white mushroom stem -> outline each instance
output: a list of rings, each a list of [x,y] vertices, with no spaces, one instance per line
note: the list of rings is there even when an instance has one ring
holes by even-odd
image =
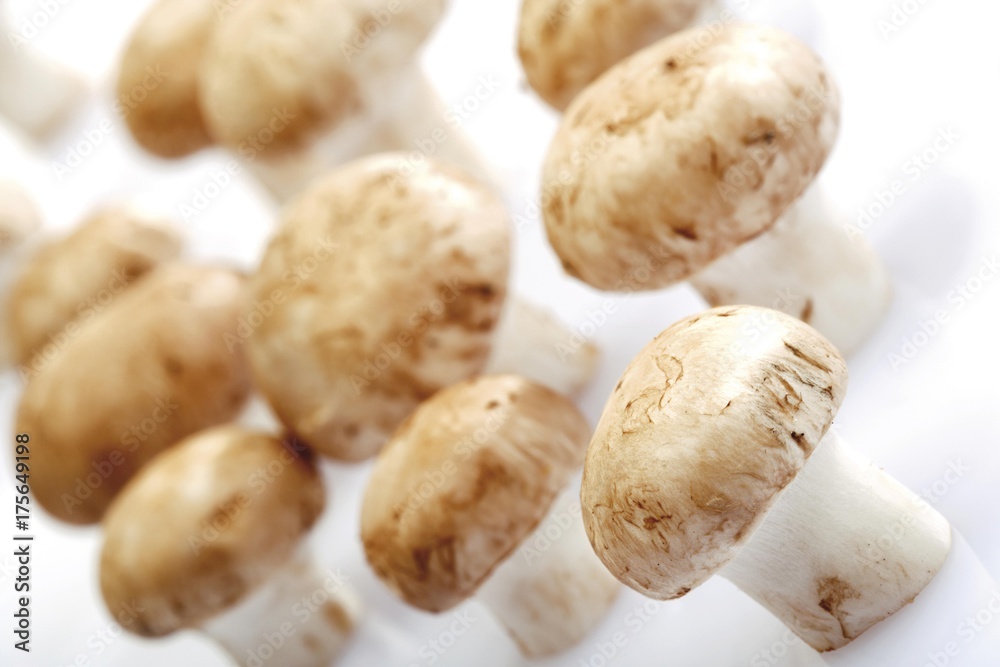
[[[547,516],[514,553],[497,568],[477,592],[476,599],[485,604],[516,641],[525,657],[540,657],[554,654],[578,644],[606,614],[621,585],[603,566],[593,551],[583,528],[577,489],[571,488],[560,494]]]
[[[851,450],[831,431],[824,438],[795,479],[784,489],[762,523],[736,557],[719,572],[760,603],[819,652],[840,648],[915,599],[941,568],[951,547],[950,524],[922,499]]]
[[[536,381],[565,395],[575,395],[587,386],[595,374],[600,350],[580,333],[569,329],[545,310],[516,298],[508,300],[495,337],[494,348],[483,374],[516,374]]]
[[[458,167],[487,184],[496,184],[496,177],[461,129],[465,120],[461,114],[448,110],[424,74],[415,66],[368,84],[364,90],[363,111],[355,118],[337,125],[303,151],[276,157],[261,154],[251,162],[251,169],[279,201],[286,201],[312,180],[337,166],[367,155],[384,152],[402,152],[398,172],[402,183],[426,160],[433,159]]]
[[[273,573],[269,580],[234,607],[202,624],[201,628],[230,653],[238,665],[249,667],[268,665],[287,667],[327,667],[342,650],[350,637],[358,612],[357,601],[336,574],[319,572],[309,556],[301,551],[296,557]]]
[[[772,308],[798,317],[818,330],[846,356],[859,347],[875,328],[887,309],[891,294],[888,275],[880,260],[859,233],[853,234],[844,217],[833,208],[817,186],[813,186],[770,230],[717,260],[693,277],[690,282],[712,306],[735,304],[755,305]]]

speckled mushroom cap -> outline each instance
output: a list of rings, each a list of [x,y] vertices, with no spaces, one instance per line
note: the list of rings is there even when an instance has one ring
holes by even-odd
[[[394,3],[377,0],[257,0],[241,5],[220,25],[209,46],[202,68],[201,101],[215,140],[235,150],[255,136],[268,154],[300,148],[349,117],[366,113],[362,89],[376,79],[390,76],[414,59],[415,54],[444,13],[446,0],[410,0]]]
[[[847,373],[843,358],[821,335],[802,322],[785,314],[754,307],[722,307],[682,320],[657,336],[630,364],[608,401],[588,449],[581,495],[584,524],[596,553],[619,580],[645,595],[661,600],[686,595],[737,555],[782,491],[795,477],[831,425],[846,391]]]
[[[14,354],[24,362],[50,344],[49,335],[62,339],[69,333],[60,330],[72,321],[79,319],[89,321],[96,310],[94,300],[101,306],[154,267],[177,256],[183,245],[179,233],[168,225],[144,218],[124,208],[109,208],[96,213],[70,234],[40,247],[20,273],[10,292],[5,325]]]
[[[416,406],[438,390],[480,372],[486,362],[505,297],[509,263],[509,228],[504,205],[490,189],[452,168],[427,162],[406,178],[399,173],[400,155],[388,154],[356,161],[322,178],[290,204],[251,284],[254,301],[278,304],[248,339],[248,349],[258,387],[287,426],[324,455],[346,460],[360,460],[374,455],[393,431]]]
[[[307,450],[281,442],[270,436],[233,426],[222,426],[195,434],[155,459],[129,483],[109,509],[104,522],[105,539],[100,560],[100,587],[106,605],[113,615],[126,606],[138,615],[128,629],[143,636],[160,636],[197,625],[228,608],[263,583],[275,569],[289,560],[324,508],[326,491]],[[267,470],[267,484],[260,473]]]
[[[715,0],[558,0],[524,0],[521,8],[518,42],[518,53],[529,84],[549,104],[558,110],[564,110],[579,92],[614,64],[655,41],[689,26],[708,8],[716,4]]]
[[[523,378],[507,375],[476,378],[445,389],[423,404],[398,430],[377,461],[368,483],[362,509],[362,537],[367,559],[380,578],[406,602],[433,613],[447,610],[471,596],[491,573],[533,531],[581,463],[590,428],[570,399]]]
[[[813,181],[834,142],[839,124],[839,95],[817,56],[790,35],[770,27],[735,25],[687,29],[646,48],[606,72],[573,101],[551,145],[543,170],[544,217],[548,238],[569,274],[604,290],[656,289],[684,279],[727,252],[767,230]]]
[[[201,112],[198,97],[198,74],[206,43],[217,21],[217,3],[204,0],[159,0],[145,14],[133,33],[122,58],[117,83],[117,111],[122,115],[132,135],[141,146],[153,154],[167,158],[178,158],[194,152],[212,143]]]

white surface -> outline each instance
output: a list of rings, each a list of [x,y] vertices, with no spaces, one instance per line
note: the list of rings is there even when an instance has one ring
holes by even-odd
[[[864,232],[889,266],[896,296],[887,320],[850,363],[852,383],[837,425],[845,439],[931,502],[967,540],[993,578],[1000,574],[1000,537],[996,529],[1000,492],[1000,391],[997,387],[1000,280],[995,276],[968,299],[953,290],[974,282],[985,261],[1000,254],[1000,188],[996,187],[1000,107],[996,86],[1000,55],[1000,4],[978,0],[802,0],[753,0],[753,11],[789,9],[800,34],[810,36],[834,72],[844,95],[841,140],[822,177],[829,192],[848,212],[872,205],[898,179],[900,195]],[[611,298],[565,278],[544,242],[535,204],[540,161],[556,120],[525,88],[514,53],[515,1],[456,0],[423,61],[446,101],[478,107],[463,125],[507,182],[520,237],[515,289],[535,302],[548,304],[605,348],[599,379],[582,403],[594,420],[626,363],[653,335],[702,306],[688,286],[648,295]],[[181,219],[180,204],[192,205],[226,163],[221,153],[209,152],[182,163],[163,163],[139,153],[112,112],[106,82],[125,35],[148,1],[18,0],[10,3],[22,18],[58,8],[32,41],[41,49],[86,71],[105,93],[76,124],[35,157],[13,149],[0,130],[0,176],[18,175],[38,197],[49,227],[68,227],[94,206],[115,197],[132,197]],[[34,513],[34,558],[32,564],[33,651],[28,659],[11,648],[12,571],[11,525],[0,527],[0,617],[4,618],[0,664],[37,666],[94,665],[117,667],[227,664],[220,649],[192,632],[153,643],[123,634],[101,605],[96,582],[98,529],[70,529]],[[579,649],[539,665],[669,665],[673,667],[823,665],[822,659],[788,638],[783,627],[727,582],[715,579],[678,602],[658,604],[625,591],[602,624]],[[327,467],[333,503],[314,536],[322,568],[341,569],[364,598],[368,612],[342,663],[349,666],[523,665],[512,643],[482,607],[473,603],[438,618],[407,609],[380,585],[365,565],[358,536],[357,507],[367,467]],[[250,267],[265,238],[274,214],[259,186],[239,178],[185,224],[196,257],[227,259]],[[101,141],[81,165],[58,181],[51,164],[88,135]],[[910,161],[950,128],[958,137],[924,170]],[[896,5],[919,10],[886,40],[878,27]],[[17,378],[4,380],[0,432],[9,435]],[[1,505],[12,515],[11,460],[3,455]],[[915,338],[919,350],[901,366],[889,359]],[[928,336],[917,333],[936,313],[944,323]],[[941,612],[940,627],[956,630],[962,620]],[[997,660],[973,663],[995,667]]]

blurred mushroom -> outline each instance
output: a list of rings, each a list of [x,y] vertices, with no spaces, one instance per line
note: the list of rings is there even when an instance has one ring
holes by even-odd
[[[667,599],[683,596],[717,572],[733,582],[819,651],[838,649],[915,599],[941,568],[952,544],[949,523],[920,498],[851,450],[829,429],[846,391],[846,363],[830,343],[801,321],[775,311],[741,306],[718,308],[683,320],[664,331],[632,361],[609,399],[587,452],[581,496],[584,525],[597,554],[618,580],[649,597]]]
[[[517,376],[490,376],[470,380],[443,390],[421,405],[397,431],[377,460],[362,503],[362,537],[367,559],[379,577],[406,602],[425,611],[443,612],[476,595],[508,630],[526,656],[539,657],[562,651],[578,643],[606,613],[620,587],[595,558],[573,509],[577,503],[570,479],[579,468],[590,430],[584,418],[566,397]],[[555,526],[561,527],[548,550],[519,551]]]
[[[543,212],[548,237],[568,273],[600,289],[622,291],[658,289],[688,278],[711,305],[746,303],[777,308],[811,323],[847,354],[856,349],[871,332],[886,309],[890,293],[886,271],[864,241],[851,239],[817,194],[802,197],[825,161],[839,127],[839,96],[823,65],[808,48],[778,29],[755,26],[720,26],[717,31],[686,30],[647,48],[610,69],[572,102],[548,153],[542,186],[549,195]]]
[[[3,322],[7,322],[9,318],[8,307],[9,293],[18,271],[29,254],[30,241],[35,233],[41,226],[40,215],[33,201],[24,189],[12,182],[0,180],[0,313],[3,317]],[[6,366],[15,356],[5,325],[0,324],[0,367]]]
[[[562,355],[557,343],[569,340],[570,333],[530,306],[508,304],[507,322],[498,326],[505,301],[510,260],[508,217],[500,200],[490,189],[453,168],[427,162],[406,180],[395,173],[396,155],[388,154],[363,159],[327,175],[291,202],[251,284],[252,311],[244,334],[258,387],[287,427],[326,456],[357,461],[374,455],[397,426],[423,401],[440,389],[482,372],[519,372],[567,394],[583,387],[594,372],[596,351],[589,346],[572,355]],[[499,331],[508,341],[495,343]]]
[[[100,585],[106,607],[114,613],[126,606],[137,613],[124,628],[145,637],[159,637],[185,629],[200,629],[217,641],[239,665],[263,663],[270,659],[284,667],[327,667],[349,639],[354,625],[355,606],[337,576],[324,576],[315,566],[302,544],[325,506],[325,490],[310,453],[300,445],[236,427],[223,426],[193,435],[152,461],[126,487],[109,509],[104,522],[105,541],[100,560]],[[280,637],[281,644],[268,643],[268,637]]]
[[[32,493],[43,508],[61,520],[79,524],[98,522],[121,487],[151,458],[189,434],[232,419],[240,410],[250,390],[249,374],[242,351],[228,349],[223,336],[236,327],[245,294],[243,277],[226,269],[167,264],[147,274],[119,296],[94,321],[70,336],[62,348],[20,371],[27,382],[16,417],[16,432],[32,434]]]

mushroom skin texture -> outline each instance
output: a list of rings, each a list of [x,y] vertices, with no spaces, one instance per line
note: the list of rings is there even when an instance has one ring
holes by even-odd
[[[551,0],[522,0],[518,33],[518,54],[529,84],[541,98],[556,110],[563,111],[577,94],[612,66],[636,51],[662,38],[700,22],[716,8],[715,0]]]
[[[581,496],[585,529],[598,556],[620,581],[651,598],[670,599],[683,596],[717,572],[733,581],[818,651],[837,649],[912,601],[939,571],[950,549],[950,529],[945,519],[890,477],[853,454],[828,430],[845,394],[847,375],[844,359],[821,335],[800,321],[779,312],[748,306],[718,308],[684,319],[661,333],[632,361],[608,401],[587,452]],[[876,554],[871,547],[902,518],[911,517],[898,541]]]
[[[250,392],[250,373],[241,350],[230,351],[223,339],[226,333],[235,329],[244,304],[244,277],[226,269],[166,264],[140,279],[41,367],[24,371],[29,377],[17,412],[15,433],[29,433],[38,446],[32,450],[32,493],[43,509],[64,522],[86,524],[99,521],[115,495],[135,473],[153,457],[191,433],[235,418]]]
[[[420,406],[399,429],[377,459],[363,499],[361,529],[366,558],[380,579],[404,601],[424,611],[445,612],[482,590],[489,592],[479,599],[490,608],[528,656],[548,655],[573,646],[601,619],[619,588],[595,559],[575,521],[553,550],[557,556],[534,563],[519,552],[556,508],[565,513],[565,505],[557,502],[579,467],[590,428],[570,399],[518,376],[500,375],[472,379],[442,390]],[[429,485],[434,490],[429,496],[423,489]]]
[[[40,355],[50,341],[59,348],[61,341],[75,334],[63,328],[76,329],[97,317],[96,299],[119,293],[155,267],[178,256],[183,245],[179,233],[168,225],[144,218],[124,208],[110,208],[95,213],[69,235],[41,246],[32,255],[20,272],[9,293],[5,326],[16,360],[29,365],[33,356]]]
[[[115,616],[126,606],[136,612],[124,629],[145,637],[160,637],[185,629],[202,629],[229,651],[238,664],[246,664],[247,652],[257,648],[265,635],[290,622],[296,630],[276,652],[280,664],[292,667],[325,667],[341,649],[353,630],[353,611],[340,590],[330,590],[309,560],[303,556],[301,545],[325,507],[325,490],[311,452],[300,444],[231,425],[213,428],[190,436],[156,458],[129,483],[108,510],[104,523],[105,540],[100,557],[100,588],[107,609]],[[293,615],[293,605],[326,589],[327,599],[305,622]]]

